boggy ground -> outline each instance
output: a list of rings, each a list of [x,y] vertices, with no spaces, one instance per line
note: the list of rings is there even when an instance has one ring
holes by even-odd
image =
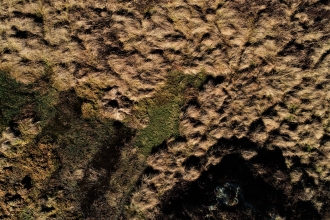
[[[2,0],[0,4],[0,101],[1,112],[0,129],[2,133],[0,140],[0,218],[5,219],[269,219],[328,219],[330,215],[329,205],[330,93],[330,35],[330,6],[327,0],[284,1],[221,0],[135,1],[106,0],[92,1]]]

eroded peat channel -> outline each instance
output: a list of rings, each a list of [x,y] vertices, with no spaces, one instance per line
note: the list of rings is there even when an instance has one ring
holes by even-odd
[[[241,139],[233,138],[228,140],[223,139],[209,151],[209,156],[221,157],[220,162],[215,165],[212,165],[202,173],[198,179],[192,182],[184,181],[179,182],[172,190],[163,196],[159,219],[270,219],[321,219],[321,218],[311,201],[298,201],[299,192],[303,189],[302,183],[294,184],[290,184],[290,177],[286,167],[284,157],[279,149],[268,150],[263,148],[259,148],[253,143],[246,139]],[[200,169],[205,163],[205,158],[194,157],[187,160],[186,169]],[[302,180],[307,184],[313,184],[306,179]]]

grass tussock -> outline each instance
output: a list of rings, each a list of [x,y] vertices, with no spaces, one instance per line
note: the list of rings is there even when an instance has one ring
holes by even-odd
[[[136,145],[142,149],[143,153],[147,155],[151,152],[152,148],[162,143],[163,141],[180,135],[179,130],[179,117],[182,106],[188,101],[188,88],[195,90],[195,91],[201,87],[206,79],[206,75],[203,71],[195,75],[186,75],[178,71],[174,71],[169,74],[166,84],[152,97],[144,99],[137,103],[135,107],[135,115],[141,119],[147,119],[149,122],[146,128],[143,129],[138,135],[136,139]]]

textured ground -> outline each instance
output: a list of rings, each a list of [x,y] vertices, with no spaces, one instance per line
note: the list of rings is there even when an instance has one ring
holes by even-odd
[[[239,219],[243,216],[248,219],[330,219],[330,72],[330,3],[324,0],[294,1],[277,0],[257,1],[247,0],[225,1],[218,0],[134,1],[45,1],[1,0],[0,5],[0,70],[7,73],[23,85],[33,85],[33,91],[46,97],[47,112],[38,117],[28,111],[29,107],[12,119],[9,128],[4,130],[0,139],[0,219]],[[203,86],[185,94],[186,100],[179,113],[179,135],[167,139],[147,155],[134,146],[134,137],[152,121],[135,115],[139,101],[156,96],[167,82],[169,73],[177,70],[187,75],[202,73],[208,75]],[[216,203],[212,197],[216,188],[229,182],[241,186],[246,203],[240,196],[239,205],[210,207]],[[78,156],[70,157],[66,147],[77,136],[83,140],[77,146],[85,146]],[[57,112],[51,120],[47,119],[53,107]],[[53,142],[46,139],[56,133]],[[112,124],[112,120],[121,121]]]

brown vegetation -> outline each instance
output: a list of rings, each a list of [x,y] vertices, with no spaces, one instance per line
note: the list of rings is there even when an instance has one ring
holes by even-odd
[[[330,143],[330,34],[330,6],[328,1],[316,0],[291,1],[213,0],[140,1],[106,0],[91,1],[3,0],[0,4],[0,103],[1,109],[0,132],[0,219],[147,219],[214,218],[233,219],[250,214],[250,219],[266,217],[300,219],[327,219],[330,215],[329,189]],[[223,209],[221,213],[198,207],[212,204],[186,204],[187,199],[197,199],[189,196],[195,189],[207,194],[211,188],[203,189],[202,183],[212,187],[225,183],[225,177],[240,184],[245,180],[226,172],[213,173],[226,167],[246,170],[247,187],[255,182],[283,194],[266,203],[278,207],[281,201],[288,204],[270,214],[251,212],[242,208],[237,212]],[[168,202],[181,205],[182,210],[176,211]],[[173,83],[173,73],[178,73],[181,78]],[[238,163],[237,167],[229,165],[230,158]],[[203,73],[203,80],[195,80],[199,73]],[[299,208],[313,211],[309,213],[299,212]],[[263,156],[273,158],[268,161],[262,160]],[[103,164],[102,160],[109,161],[110,166]],[[9,78],[2,81],[5,72]],[[95,196],[88,193],[97,190]],[[15,90],[15,95],[6,95]],[[265,208],[256,205],[261,211]],[[293,212],[284,211],[293,208]]]

